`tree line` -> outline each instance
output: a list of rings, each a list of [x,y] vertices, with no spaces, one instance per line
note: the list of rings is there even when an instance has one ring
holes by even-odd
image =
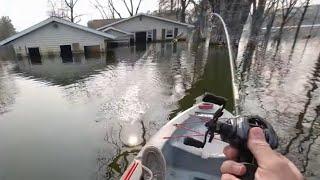
[[[304,19],[306,13],[310,5],[311,0],[157,0],[158,5],[158,9],[155,13],[176,13],[178,21],[192,23],[196,25],[196,29],[202,29],[214,27],[211,35],[214,42],[222,44],[225,43],[224,33],[218,21],[211,19],[210,13],[206,13],[207,11],[218,13],[223,17],[231,34],[231,38],[234,51],[237,52],[237,47],[247,22],[249,22],[248,30],[249,34],[248,42],[245,46],[245,52],[241,60],[240,65],[243,71],[249,70],[251,65],[251,60],[258,45],[260,49],[265,50],[268,44],[275,21],[280,19],[279,27],[274,40],[276,45],[275,48],[277,52],[281,43],[284,28],[292,17],[296,16],[298,7],[303,10],[297,23],[297,27],[292,48],[294,50],[300,31],[300,27]],[[133,16],[139,13],[144,0],[90,0],[91,4],[100,14],[102,19],[115,18],[123,18],[124,16],[119,9],[125,9],[129,16]],[[80,0],[48,0],[48,16],[62,18],[77,23],[81,21],[82,14],[76,11],[77,6]],[[9,17],[1,17],[0,38],[8,37],[16,32]],[[200,33],[203,37],[207,34]],[[263,26],[266,29],[262,32]],[[208,21],[213,22],[208,24]]]
[[[7,16],[2,16],[0,20],[0,41],[1,41],[15,34],[16,32],[16,31],[12,23],[10,18]]]

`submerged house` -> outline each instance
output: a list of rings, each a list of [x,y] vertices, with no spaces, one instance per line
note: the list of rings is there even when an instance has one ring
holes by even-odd
[[[112,46],[118,44],[129,44],[132,40],[134,37],[134,33],[127,32],[119,29],[117,29],[113,27],[109,27],[105,29],[104,29],[103,33],[104,32],[108,34],[112,34],[111,35],[115,36],[115,39],[111,41],[110,40],[110,45]]]
[[[119,36],[117,32],[110,31],[110,29],[118,31],[127,32],[127,34],[132,34],[131,41],[138,43],[142,43],[156,41],[162,41],[171,40],[175,38],[179,37],[179,39],[186,39],[190,32],[194,27],[193,25],[172,20],[161,17],[145,14],[139,14],[125,19],[121,19],[117,21],[113,21],[112,23],[107,24],[110,20],[106,20],[104,23],[100,21],[98,22],[105,25],[96,29],[103,32],[107,32],[117,37]],[[92,22],[87,23],[92,26],[97,27],[93,20]]]
[[[35,25],[12,36],[0,42],[0,46],[5,45],[12,46],[17,56],[28,56],[31,58],[41,58],[41,56],[59,54],[63,57],[72,57],[73,53],[103,52],[105,52],[108,40],[109,41],[115,40],[116,37],[112,35],[83,26],[62,19],[51,17]]]

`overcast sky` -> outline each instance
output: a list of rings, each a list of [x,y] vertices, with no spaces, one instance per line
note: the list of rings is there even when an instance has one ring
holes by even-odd
[[[47,12],[48,10],[48,0],[0,0],[0,16],[9,16],[11,19],[13,24],[17,31],[20,31],[29,27],[47,18],[48,18]],[[97,19],[101,18],[99,13],[93,6],[90,2],[94,2],[94,0],[79,0],[75,10],[75,14],[85,14],[81,17],[82,21],[79,23],[86,26],[88,21],[93,19]],[[142,0],[141,9],[140,7],[140,12],[147,12],[148,10],[153,11],[158,8],[158,0]],[[113,0],[116,4],[118,10],[123,14],[128,15],[125,8],[120,0]],[[320,0],[312,0],[312,4],[316,4],[320,3]],[[101,2],[107,2],[107,0],[101,0]],[[139,0],[134,0],[132,1],[136,2]]]
[[[9,16],[13,24],[17,31],[20,31],[33,25],[47,18],[48,18],[47,12],[48,10],[48,0],[0,0],[0,16]],[[90,2],[94,2],[94,0],[79,0],[79,1],[76,7],[76,13],[85,15],[81,17],[82,21],[79,24],[86,25],[88,20],[100,18],[102,17],[100,15]],[[140,7],[140,12],[147,12],[148,10],[152,11],[158,9],[158,0],[142,0],[141,9]],[[113,0],[119,6],[118,10],[122,12],[121,14],[127,14],[126,10],[119,0]],[[106,0],[103,1],[106,2]]]

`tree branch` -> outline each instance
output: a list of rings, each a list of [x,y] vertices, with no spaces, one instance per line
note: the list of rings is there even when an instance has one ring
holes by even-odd
[[[115,16],[115,10],[111,7],[110,2],[110,0],[108,2],[108,7],[111,13],[111,18],[113,18],[114,20]]]
[[[49,2],[51,6],[51,11],[48,12],[50,16],[52,16],[56,17],[57,15],[56,8],[53,2],[51,1],[53,0],[49,0]]]
[[[75,6],[79,0],[76,0],[73,4],[73,6]]]
[[[71,1],[70,3],[66,0],[64,0],[66,5],[70,8],[72,8]]]
[[[130,0],[131,8],[131,13],[133,14],[134,13],[133,4],[132,0]]]
[[[113,4],[113,1],[111,0],[109,0],[110,5],[114,11],[115,12],[116,12],[120,19],[121,18],[122,18],[121,14],[117,11]]]
[[[134,16],[133,15],[128,6],[126,0],[122,0],[122,1],[124,4],[126,8],[130,15],[130,16]]]
[[[186,3],[185,7],[189,7],[188,6],[191,1],[192,0],[190,0],[186,1],[185,5]]]
[[[104,8],[99,1],[100,0],[95,0],[95,5],[91,0],[90,2],[93,6],[95,8],[98,10],[102,18],[105,19],[108,17],[107,13]]]
[[[137,6],[135,14],[139,14],[138,13],[142,0],[139,0],[138,6]]]

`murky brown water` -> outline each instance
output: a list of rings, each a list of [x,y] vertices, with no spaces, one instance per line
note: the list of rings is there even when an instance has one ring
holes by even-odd
[[[81,56],[75,57],[71,63],[65,63],[59,58],[52,58],[42,59],[42,64],[32,64],[26,59],[19,61],[0,61],[0,179],[12,180],[21,179],[31,180],[44,179],[78,179],[118,179],[121,174],[139,150],[151,136],[175,114],[191,106],[196,102],[197,98],[207,91],[231,98],[232,96],[227,54],[225,49],[214,48],[206,49],[202,46],[195,50],[189,49],[185,43],[180,43],[176,46],[170,43],[165,44],[152,44],[142,49],[123,47],[112,50],[107,54],[95,59],[87,59]],[[232,101],[227,108],[232,111]]]

